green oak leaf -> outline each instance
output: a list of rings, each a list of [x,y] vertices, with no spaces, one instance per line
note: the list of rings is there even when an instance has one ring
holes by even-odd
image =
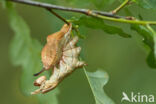
[[[156,0],[129,0],[133,2],[134,2],[140,6],[141,7],[147,9],[156,9],[155,4],[156,6]],[[126,0],[120,0],[121,2],[121,3],[125,1]]]
[[[148,9],[156,9],[156,5],[155,7],[156,3],[156,0],[136,0],[136,3],[142,7]]]
[[[144,38],[143,42],[144,42],[147,48],[145,49],[148,49],[149,53],[148,57],[147,58],[147,62],[150,67],[155,68],[156,68],[156,32],[149,26],[134,25],[131,25],[131,29],[135,31],[139,34]]]
[[[86,75],[88,80],[93,94],[95,99],[96,104],[115,104],[107,95],[104,91],[103,88],[107,83],[109,79],[109,77],[107,73],[101,70],[97,70],[96,72],[88,72],[84,69]]]
[[[10,25],[13,30],[15,34],[10,45],[10,55],[12,63],[17,66],[21,66],[22,67],[21,84],[20,83],[21,90],[25,95],[30,96],[30,92],[34,91],[36,89],[33,85],[33,81],[37,78],[33,76],[33,74],[39,71],[42,67],[40,56],[40,54],[42,46],[37,40],[31,38],[30,34],[30,30],[28,26],[22,18],[23,17],[20,17],[16,11],[14,6],[12,3],[8,2],[7,1],[6,7],[7,7],[10,23]],[[57,97],[56,97],[60,90],[56,89],[55,90],[43,96],[44,95],[36,95],[40,102],[40,104],[58,104]]]
[[[156,3],[156,0],[129,0],[133,2],[134,2],[140,6],[141,7],[147,9],[152,9],[156,10],[156,5],[155,7]],[[121,3],[125,1],[126,0],[120,0]]]
[[[117,34],[123,37],[127,38],[132,37],[130,35],[126,33],[120,28],[115,26],[109,25],[105,23],[104,22],[102,19],[90,17],[82,16],[82,17],[75,21],[74,23],[80,25],[80,26],[84,26],[94,29],[100,29],[109,34],[114,34],[112,35]]]

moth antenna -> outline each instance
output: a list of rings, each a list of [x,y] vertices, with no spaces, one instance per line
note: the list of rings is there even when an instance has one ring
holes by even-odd
[[[43,69],[39,72],[35,74],[34,75],[34,76],[38,76],[39,75],[46,70],[44,69],[46,68],[41,68]]]

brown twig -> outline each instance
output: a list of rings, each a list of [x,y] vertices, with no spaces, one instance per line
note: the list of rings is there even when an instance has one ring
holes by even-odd
[[[150,24],[151,25],[156,25],[156,21],[143,21],[135,19],[134,20],[132,19],[127,18],[123,16],[119,16],[111,13],[99,11],[86,9],[74,8],[67,7],[55,5],[46,3],[36,2],[38,1],[24,0],[6,0],[9,1],[14,2],[21,3],[29,5],[36,6],[44,8],[59,10],[71,12],[74,12],[83,14],[94,17],[106,20],[110,20],[111,21],[124,23],[133,24],[146,25]],[[120,8],[119,11],[123,6],[124,8],[124,4],[123,2],[122,6],[118,7]],[[128,1],[130,0],[125,0]]]
[[[105,16],[109,17],[118,18],[125,18],[125,17],[112,14],[112,13],[100,11],[95,10],[83,9],[77,8],[73,8],[61,6],[51,4],[34,1],[28,0],[7,0],[10,1],[20,3],[21,3],[29,5],[38,6],[39,7],[52,9],[66,11],[74,12],[81,13],[87,15],[88,15],[88,11],[92,11],[94,13]]]
[[[46,8],[47,10],[53,14],[64,22],[69,25],[70,23],[65,20],[67,19],[65,19],[56,13],[51,9],[50,8]]]

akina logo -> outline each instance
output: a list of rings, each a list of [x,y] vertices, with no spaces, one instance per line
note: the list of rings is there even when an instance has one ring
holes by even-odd
[[[123,96],[121,100],[121,102],[124,102],[125,101],[137,103],[138,101],[139,104],[144,103],[151,103],[155,102],[155,98],[154,95],[150,94],[149,95],[143,94],[142,95],[139,91],[138,93],[131,92],[129,96],[124,92],[122,92],[122,96]]]

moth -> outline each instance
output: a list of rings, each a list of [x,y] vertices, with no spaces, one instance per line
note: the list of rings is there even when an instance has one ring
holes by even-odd
[[[55,33],[48,36],[46,45],[44,46],[41,53],[41,57],[43,65],[43,69],[38,73],[34,75],[36,76],[39,75],[41,73],[46,70],[53,69],[52,75],[51,75],[49,80],[46,80],[46,76],[42,76],[37,79],[36,80],[34,83],[35,86],[39,86],[39,89],[38,89],[33,92],[30,93],[32,94],[45,93],[50,91],[57,87],[58,84],[67,76],[71,73],[77,68],[86,65],[85,62],[79,60],[79,56],[81,49],[81,47],[76,47],[76,43],[78,42],[78,37],[76,36],[72,38],[71,35],[72,28],[72,24],[70,23],[69,25],[65,24],[64,25],[61,29],[61,30]]]

